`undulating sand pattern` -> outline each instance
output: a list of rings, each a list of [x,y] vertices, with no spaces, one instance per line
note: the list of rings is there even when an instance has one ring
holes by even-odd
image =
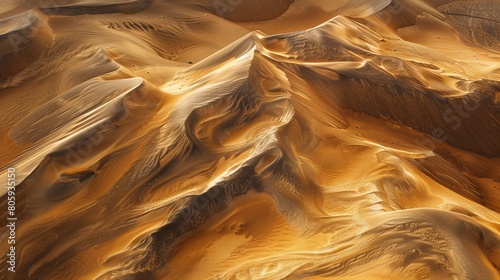
[[[500,1],[494,0],[115,0],[1,0],[0,8],[0,214],[1,236],[0,279],[32,280],[107,279],[253,280],[388,279],[460,279],[481,280],[500,279]],[[8,176],[15,168],[15,273],[9,269],[9,207]]]

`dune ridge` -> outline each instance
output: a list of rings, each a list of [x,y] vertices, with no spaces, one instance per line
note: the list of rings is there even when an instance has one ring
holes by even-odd
[[[500,279],[500,56],[498,52],[498,11],[493,1],[411,0],[376,1],[255,1],[245,0],[223,1],[55,1],[7,2],[0,10],[0,101],[6,110],[0,111],[0,182],[7,182],[8,168],[16,168],[17,265],[15,274],[8,271],[6,265],[0,266],[1,279],[440,279]],[[7,187],[0,185],[0,208],[7,209]],[[1,211],[2,237],[6,237],[7,212]],[[8,251],[7,242],[1,242],[0,249]],[[8,256],[1,254],[0,262],[5,264]],[[11,44],[19,38],[23,44]]]

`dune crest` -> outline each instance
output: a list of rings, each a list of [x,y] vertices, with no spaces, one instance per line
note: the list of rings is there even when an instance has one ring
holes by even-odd
[[[4,109],[0,113],[0,182],[6,182],[15,167],[16,187],[16,273],[9,272],[7,253],[0,255],[0,279],[362,279],[500,279],[500,63],[498,29],[499,11],[493,1],[412,0],[363,1],[285,0],[276,1],[220,0],[155,1],[151,0],[43,0],[18,2],[8,0],[0,10],[0,101]],[[0,184],[1,227],[7,229],[8,187]],[[10,250],[8,242],[1,242],[2,253]],[[10,232],[2,231],[3,241]]]

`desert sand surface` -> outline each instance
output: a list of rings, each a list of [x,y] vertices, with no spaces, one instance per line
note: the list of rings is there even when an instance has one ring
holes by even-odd
[[[261,280],[384,279],[500,279],[500,2],[494,0],[129,0],[1,0],[0,8],[0,214],[0,279],[36,280],[99,279]],[[9,219],[15,218],[15,244],[7,243],[13,231]],[[9,175],[15,174],[15,192],[8,192]],[[15,211],[7,211],[11,197],[15,197]],[[12,244],[15,248],[14,264],[8,262]]]

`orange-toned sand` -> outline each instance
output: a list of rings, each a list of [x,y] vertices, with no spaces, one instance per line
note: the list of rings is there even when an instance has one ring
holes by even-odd
[[[294,0],[111,0],[3,0],[0,6],[0,212],[1,238],[0,279],[178,279],[182,280],[263,279],[462,279],[479,280],[500,279],[500,7],[495,0]],[[16,272],[8,270],[8,168],[16,168]]]

